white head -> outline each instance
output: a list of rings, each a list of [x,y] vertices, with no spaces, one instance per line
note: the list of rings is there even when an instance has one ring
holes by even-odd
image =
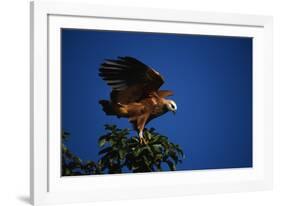
[[[177,110],[177,106],[176,103],[172,100],[166,100],[166,105],[168,110],[173,112],[174,114]]]

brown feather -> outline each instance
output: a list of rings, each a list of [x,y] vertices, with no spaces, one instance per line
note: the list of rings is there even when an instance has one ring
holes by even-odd
[[[169,97],[167,96],[172,96],[173,95],[173,91],[167,90],[161,90],[157,91],[158,96],[162,98]]]
[[[108,85],[112,87],[111,100],[117,103],[127,104],[131,102],[137,102],[146,97],[152,92],[154,92],[158,90],[164,82],[163,78],[158,72],[134,58],[130,57],[120,57],[116,60],[108,60],[104,63],[101,66],[99,75],[106,81]]]
[[[146,124],[151,120],[167,112],[167,108],[165,105],[165,97],[173,95],[173,92],[168,90],[158,90],[164,82],[163,77],[158,72],[134,58],[130,57],[120,57],[116,60],[106,60],[101,66],[99,75],[106,81],[108,85],[112,87],[111,97],[111,101],[101,100],[100,103],[103,107],[103,110],[109,115],[115,115],[118,117],[123,117],[128,118],[133,125],[135,129],[142,132]]]

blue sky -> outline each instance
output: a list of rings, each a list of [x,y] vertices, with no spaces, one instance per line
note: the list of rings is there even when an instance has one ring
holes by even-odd
[[[72,134],[67,145],[72,151],[84,160],[98,160],[98,149],[97,142],[98,138],[105,133],[103,124],[115,124],[122,128],[132,128],[127,120],[105,115],[98,103],[99,99],[109,99],[109,94],[111,90],[98,75],[99,65],[106,59],[113,59],[119,56],[132,56],[157,70],[165,78],[165,84],[160,88],[173,90],[175,94],[172,98],[177,104],[178,110],[176,115],[168,113],[150,122],[146,127],[154,127],[160,133],[168,136],[170,140],[180,145],[184,151],[187,157],[176,169],[181,170],[214,169],[252,167],[252,38],[193,35],[166,34],[87,30],[62,29],[62,128]]]

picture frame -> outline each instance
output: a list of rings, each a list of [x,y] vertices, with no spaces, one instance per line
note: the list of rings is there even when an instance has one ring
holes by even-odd
[[[273,92],[272,81],[273,77],[272,44],[272,17],[266,16],[248,15],[177,10],[172,10],[145,8],[114,7],[91,4],[42,1],[35,1],[30,3],[31,37],[31,115],[31,144],[30,190],[31,200],[34,205],[57,203],[65,203],[144,198],[232,192],[239,192],[263,190],[271,190],[273,183],[273,128]],[[156,173],[95,176],[61,177],[60,172],[60,150],[61,146],[60,113],[60,83],[61,79],[60,68],[60,28],[117,30],[210,35],[235,36],[245,36],[252,37],[254,42],[253,47],[253,167],[245,169],[231,169],[184,171]]]

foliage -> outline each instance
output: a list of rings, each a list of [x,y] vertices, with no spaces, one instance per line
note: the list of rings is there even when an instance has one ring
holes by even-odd
[[[154,128],[144,131],[144,137],[148,143],[146,144],[140,144],[138,137],[134,137],[130,138],[128,129],[120,129],[113,125],[105,125],[105,129],[109,132],[105,135],[99,138],[99,146],[103,149],[99,151],[99,155],[102,155],[100,162],[102,166],[102,171],[108,169],[108,173],[121,173],[123,168],[126,167],[129,171],[136,172],[143,172],[162,171],[163,163],[168,165],[170,170],[176,170],[176,165],[181,162],[184,157],[183,151],[180,149],[179,145],[169,142],[168,138],[156,132]]]
[[[75,155],[69,150],[65,144],[69,137],[69,133],[63,131],[62,136],[62,176],[69,176],[82,175],[101,174],[100,167],[95,162],[91,161],[83,162],[80,158]]]
[[[62,145],[62,176],[77,175],[100,174],[110,174],[123,173],[125,170],[129,172],[142,172],[163,171],[165,163],[171,171],[176,170],[176,165],[182,162],[184,155],[182,149],[176,144],[169,141],[168,138],[156,132],[154,128],[149,129],[144,131],[144,137],[148,144],[141,144],[137,136],[130,137],[130,129],[120,129],[115,125],[105,125],[106,134],[100,137],[98,142],[100,149],[99,153],[100,159],[97,163],[90,161],[85,162],[70,152],[64,143]],[[68,140],[68,135],[65,131],[62,136],[63,141],[64,142]]]

